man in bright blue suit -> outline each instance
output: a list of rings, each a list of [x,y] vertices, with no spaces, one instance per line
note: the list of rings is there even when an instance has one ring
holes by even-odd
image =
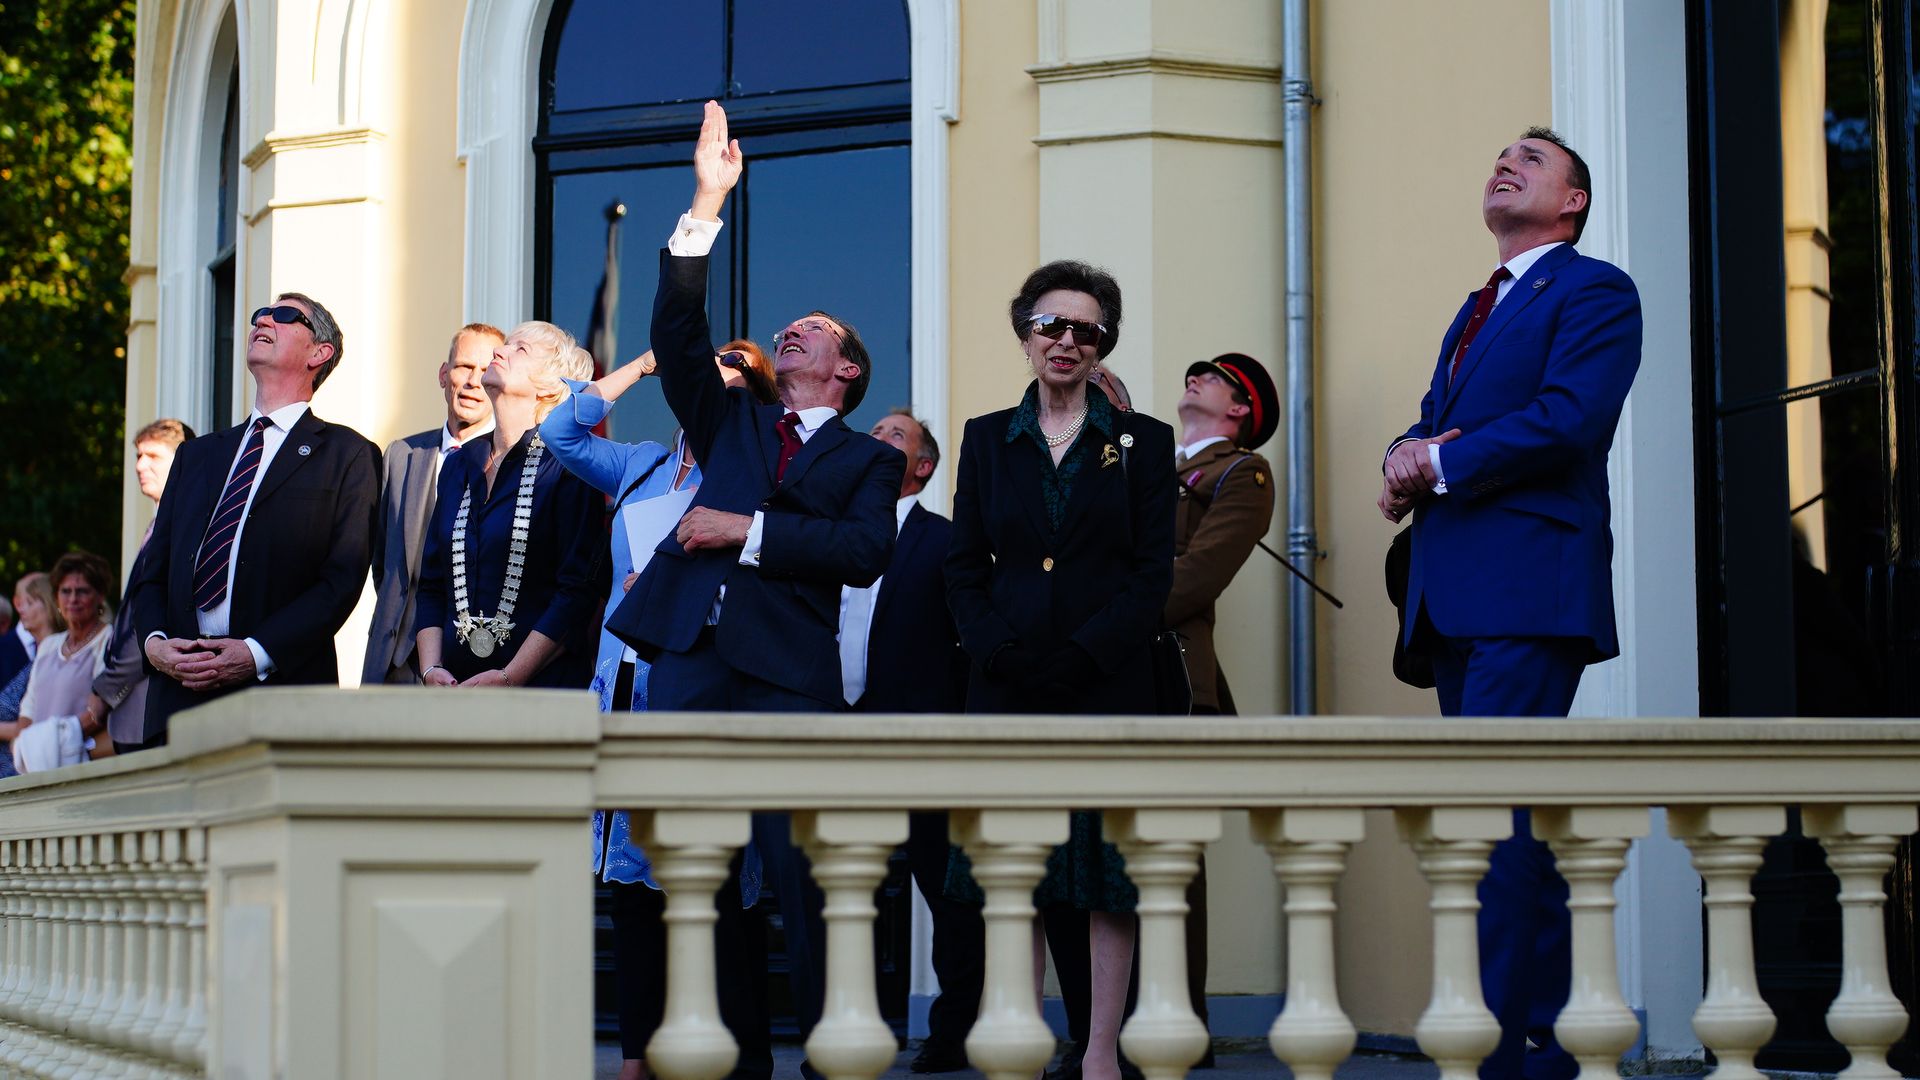
[[[1390,522],[1414,516],[1403,646],[1430,656],[1442,713],[1449,716],[1566,716],[1585,666],[1619,654],[1612,600],[1607,455],[1624,402],[1640,361],[1642,322],[1637,290],[1623,270],[1574,250],[1591,208],[1591,178],[1585,162],[1552,130],[1535,127],[1501,153],[1483,190],[1483,218],[1498,243],[1500,264],[1483,288],[1468,297],[1445,335],[1419,421],[1387,449],[1379,507]],[[1566,885],[1519,810],[1515,838],[1498,845],[1479,895],[1483,990],[1503,1029],[1500,1045],[1480,1069],[1483,1079],[1564,1080],[1578,1069],[1553,1038],[1550,1025],[1568,997],[1570,959]]]
[[[837,636],[842,586],[868,587],[887,570],[896,540],[895,505],[906,463],[899,449],[849,428],[841,418],[859,404],[871,377],[871,361],[854,327],[819,311],[786,326],[776,340],[775,361],[781,404],[762,407],[746,389],[729,389],[716,369],[706,303],[707,256],[720,229],[719,212],[745,164],[720,105],[708,101],[694,157],[696,193],[663,254],[650,338],[664,394],[702,471],[702,481],[689,509],[605,625],[651,664],[648,705],[655,711],[828,712],[846,709]],[[821,1015],[824,996],[823,896],[811,879],[805,857],[791,842],[787,814],[755,813],[752,836],[781,904],[795,1009],[803,1038]],[[764,975],[749,959],[721,961],[721,1011],[742,1047],[735,1080],[764,1080],[773,1068],[764,1015]]]

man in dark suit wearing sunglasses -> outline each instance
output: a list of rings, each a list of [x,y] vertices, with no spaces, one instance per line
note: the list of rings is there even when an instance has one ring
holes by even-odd
[[[126,596],[149,663],[159,676],[150,685],[144,747],[165,744],[171,715],[250,685],[336,684],[340,676],[333,638],[356,604],[367,575],[378,521],[380,449],[351,428],[321,420],[310,411],[311,397],[341,360],[342,334],[327,309],[300,293],[283,293],[251,317],[245,358],[256,385],[254,407],[241,425],[182,444],[154,524],[153,534]]]

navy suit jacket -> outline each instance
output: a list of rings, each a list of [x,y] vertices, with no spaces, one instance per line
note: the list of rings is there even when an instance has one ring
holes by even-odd
[[[898,449],[850,429],[837,416],[808,438],[776,484],[779,442],[775,426],[787,410],[781,405],[761,406],[745,389],[728,389],[717,370],[706,312],[707,257],[674,257],[663,250],[651,335],[664,394],[704,475],[692,505],[738,514],[763,513],[761,558],[757,566],[742,565],[738,548],[686,551],[672,533],[662,540],[644,573],[607,621],[607,629],[649,661],[661,651],[686,652],[694,646],[723,584],[727,590],[714,638],[718,653],[730,667],[818,701],[823,709],[844,708],[837,637],[841,585],[868,586],[885,571],[894,546],[896,501],[906,461]]]
[[[425,536],[435,503],[434,463],[440,451],[443,426],[393,441],[385,452],[381,507],[382,535],[376,537],[372,565],[376,602],[370,626],[362,676],[363,685],[376,686],[385,682],[392,668],[409,665],[415,644],[415,611]]]
[[[1474,305],[1471,294],[1446,333],[1420,419],[1402,437],[1429,437],[1457,427],[1463,434],[1440,448],[1447,494],[1424,499],[1415,511],[1406,612],[1417,613],[1423,603],[1434,629],[1449,637],[1567,636],[1590,641],[1589,663],[1618,655],[1611,582],[1612,543],[1606,462],[1614,431],[1641,357],[1642,321],[1637,290],[1623,270],[1562,245],[1541,256],[1492,311],[1449,385],[1451,354]],[[1418,619],[1407,618],[1404,632],[1409,643]]]
[[[370,567],[372,542],[378,531],[380,449],[350,427],[321,420],[309,409],[293,426],[258,485],[236,548],[228,637],[257,639],[276,668],[263,685],[336,685],[340,679],[334,637],[359,600]],[[145,550],[136,562],[126,602],[134,610],[134,626],[142,641],[156,631],[188,639],[199,637],[191,574],[203,537],[248,426],[244,423],[181,444]],[[145,737],[150,741],[165,734],[171,714],[256,683],[204,693],[188,690],[171,678],[150,680]]]
[[[894,551],[876,598],[868,641],[865,692],[854,706],[858,711],[884,713],[957,713],[963,706],[966,662],[946,600],[943,566],[953,534],[951,521],[916,504],[911,508],[900,530]]]

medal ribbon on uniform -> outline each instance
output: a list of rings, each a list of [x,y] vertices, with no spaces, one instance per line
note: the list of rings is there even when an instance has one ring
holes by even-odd
[[[458,639],[477,658],[485,659],[508,639],[515,626],[511,619],[517,602],[527,550],[536,475],[544,454],[544,443],[537,431],[531,439],[519,480],[510,535],[508,559],[497,611],[493,617],[469,613],[466,565],[467,532],[472,492],[471,485],[465,489],[453,526],[451,552],[453,586],[456,611],[455,628]]]

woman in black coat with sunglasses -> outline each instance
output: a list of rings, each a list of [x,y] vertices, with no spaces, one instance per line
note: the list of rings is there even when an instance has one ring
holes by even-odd
[[[1082,263],[1062,260],[1035,269],[1010,303],[1010,319],[1034,378],[1017,406],[968,421],[960,453],[952,542],[946,568],[949,604],[972,664],[967,703],[970,713],[1151,714],[1156,699],[1149,653],[1172,583],[1175,501],[1173,431],[1160,420],[1116,409],[1088,378],[1116,344],[1121,316],[1120,287],[1108,273]],[[1054,854],[1034,901],[1044,915],[1075,1036],[1085,1038],[1085,1080],[1119,1080],[1117,1038],[1127,992],[1137,893],[1125,876],[1118,851],[1101,840],[1098,813],[1075,813],[1071,840]],[[1091,921],[1092,976],[1073,936],[1084,942]]]

